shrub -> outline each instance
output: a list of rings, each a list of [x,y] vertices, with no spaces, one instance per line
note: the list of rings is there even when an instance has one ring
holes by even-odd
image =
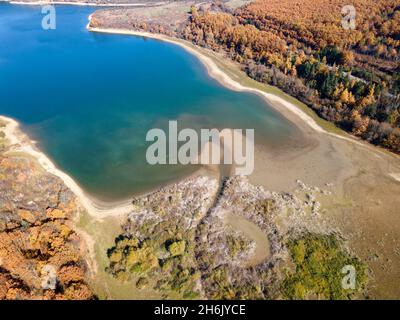
[[[335,235],[320,235],[306,234],[300,238],[289,242],[288,247],[295,266],[295,272],[287,274],[282,284],[281,289],[284,297],[290,299],[304,299],[311,296],[315,296],[320,299],[331,299],[335,300],[350,299],[358,292],[363,289],[367,280],[366,269],[366,265],[343,249],[342,244]],[[355,290],[349,289],[342,288],[342,280],[345,275],[341,270],[348,265],[354,266],[356,273],[356,286]]]

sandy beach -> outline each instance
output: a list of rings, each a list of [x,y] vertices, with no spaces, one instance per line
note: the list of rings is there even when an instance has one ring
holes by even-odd
[[[3,130],[8,140],[12,146],[10,151],[25,153],[35,158],[42,167],[48,172],[62,179],[66,185],[78,198],[82,206],[92,217],[100,219],[110,216],[115,216],[127,214],[132,210],[131,199],[116,203],[107,203],[94,198],[87,194],[78,184],[73,178],[55,166],[48,156],[39,150],[31,139],[20,130],[18,122],[8,117],[0,116],[0,119],[6,122],[6,126]],[[219,69],[211,59],[202,55],[197,51],[173,39],[164,36],[141,32],[135,32],[126,30],[112,29],[103,29],[91,28],[88,23],[87,27],[88,31],[118,34],[126,34],[138,36],[149,37],[157,39],[178,45],[197,57],[206,67],[210,75],[232,90],[245,91],[261,94],[269,101],[277,101],[297,115],[300,119],[308,124],[313,129],[319,132],[325,132],[322,128],[317,125],[314,120],[295,106],[278,97],[266,93],[259,90],[244,87],[227,76],[223,71]]]
[[[398,231],[400,220],[397,209],[400,205],[400,199],[394,196],[400,191],[400,157],[385,150],[355,138],[346,133],[338,134],[325,130],[312,118],[294,104],[278,96],[254,88],[246,87],[235,81],[220,69],[213,60],[180,40],[161,35],[128,30],[92,28],[88,25],[89,31],[140,36],[161,40],[178,45],[198,58],[208,70],[209,75],[224,85],[233,90],[255,93],[265,98],[268,103],[300,128],[304,136],[301,143],[290,148],[274,152],[256,146],[255,153],[255,172],[249,177],[252,183],[272,191],[295,192],[297,181],[304,181],[309,185],[321,188],[331,184],[332,196],[321,200],[325,217],[335,229],[348,239],[350,247],[364,260],[369,261],[373,255],[379,257],[369,264],[374,276],[371,293],[382,298],[400,295],[399,288],[392,281],[393,277],[400,276],[399,270],[400,260],[396,250],[399,246]],[[392,240],[392,246],[382,248],[382,242]]]
[[[216,80],[228,88],[232,90],[243,92],[249,92],[257,94],[265,98],[269,103],[274,104],[273,102],[278,103],[282,105],[296,115],[313,129],[318,132],[327,132],[322,128],[308,115],[291,103],[277,96],[262,91],[257,89],[242,86],[242,85],[232,79],[217,66],[212,59],[203,55],[198,51],[190,47],[184,43],[173,38],[167,36],[145,32],[120,29],[106,28],[108,29],[91,27],[90,26],[91,15],[90,14],[87,29],[92,32],[138,36],[150,38],[163,41],[177,45],[198,58],[207,69],[209,75]]]
[[[310,116],[294,104],[278,96],[253,88],[244,86],[233,79],[227,74],[209,57],[180,40],[156,34],[117,29],[105,29],[93,28],[88,25],[88,31],[116,34],[121,34],[153,38],[178,45],[198,58],[208,70],[209,75],[232,90],[255,93],[263,97],[269,105],[275,108],[301,129],[302,138],[281,150],[268,150],[260,146],[255,147],[255,171],[250,177],[251,183],[271,191],[294,193],[298,186],[296,181],[300,180],[311,186],[323,188],[330,184],[332,195],[321,199],[322,211],[325,219],[329,220],[333,227],[347,238],[350,246],[360,258],[368,261],[374,276],[372,294],[381,297],[391,297],[400,295],[400,288],[392,281],[394,277],[400,277],[400,259],[396,250],[400,247],[398,236],[400,221],[398,209],[400,205],[400,198],[396,196],[400,190],[400,157],[345,134],[341,135],[325,130]],[[117,203],[105,203],[93,198],[82,189],[74,179],[57,167],[48,156],[39,150],[31,139],[21,131],[17,121],[1,116],[0,119],[7,124],[1,129],[10,143],[9,152],[27,154],[35,158],[46,171],[62,179],[67,187],[76,195],[82,208],[90,215],[91,221],[96,220],[108,226],[109,222],[106,218],[117,220],[132,211],[130,199]],[[84,234],[88,247],[93,248],[93,240]],[[391,246],[382,246],[386,242],[390,241]],[[94,256],[92,248],[89,255]],[[93,264],[93,270],[98,268]]]
[[[207,70],[209,75],[231,90],[256,94],[265,99],[268,105],[274,108],[300,129],[299,137],[294,138],[290,144],[272,150],[260,145],[255,145],[255,171],[248,179],[254,185],[262,187],[271,192],[281,192],[288,197],[296,193],[302,184],[308,186],[314,190],[324,190],[328,193],[316,191],[321,208],[318,216],[325,221],[347,241],[350,249],[361,259],[367,262],[371,272],[370,294],[372,298],[377,297],[387,299],[400,296],[400,287],[394,279],[400,279],[400,240],[399,236],[400,224],[400,199],[397,195],[400,191],[400,157],[387,151],[360,140],[345,133],[332,132],[319,124],[319,120],[307,114],[307,110],[277,95],[244,85],[231,76],[227,67],[205,49],[195,47],[186,41],[157,34],[121,29],[108,29],[90,27],[90,15],[87,30],[93,32],[138,36],[151,38],[177,45],[199,59]],[[7,152],[13,156],[29,155],[34,158],[43,169],[61,179],[76,196],[81,206],[81,226],[77,231],[87,244],[88,254],[93,263],[89,266],[92,273],[105,269],[104,262],[98,259],[98,252],[104,253],[114,242],[114,237],[118,234],[122,222],[133,209],[130,198],[119,202],[104,202],[91,196],[70,176],[58,168],[21,129],[18,121],[0,115],[0,121],[6,124],[0,128],[8,141]],[[247,231],[256,237],[258,241],[266,246],[267,240],[261,233],[257,235],[252,227],[247,224]],[[219,174],[216,167],[200,169],[195,175]],[[84,2],[50,2],[54,4],[108,6],[99,4],[88,4]],[[16,4],[31,5],[42,5],[51,3],[46,1],[38,1],[33,3],[19,2],[10,2]],[[261,250],[254,255],[264,259],[269,253]],[[121,291],[121,283],[116,283],[115,291]],[[302,201],[310,201],[307,194]],[[244,225],[243,221],[234,221],[238,224]]]
[[[372,149],[376,152],[383,152],[378,148],[366,142],[361,141],[351,136],[343,131],[343,135],[341,135],[327,131],[317,124],[316,121],[302,110],[292,103],[276,95],[254,88],[244,86],[229,77],[224,71],[220,69],[212,59],[202,54],[197,50],[191,47],[183,40],[174,38],[159,34],[155,34],[147,32],[122,29],[108,28],[99,28],[90,26],[92,15],[88,17],[89,22],[87,25],[87,29],[92,32],[128,35],[144,37],[159,40],[177,45],[198,58],[201,63],[205,66],[208,72],[209,76],[213,78],[228,88],[235,91],[253,93],[260,96],[272,107],[285,116],[287,116],[287,110],[296,117],[290,117],[290,120],[295,122],[295,124],[304,123],[310,128],[319,133],[330,135],[336,138],[346,140],[366,148]]]

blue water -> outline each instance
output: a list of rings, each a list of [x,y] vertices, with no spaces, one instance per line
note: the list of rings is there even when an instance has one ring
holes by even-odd
[[[198,60],[177,46],[159,41],[129,36],[90,33],[86,30],[87,16],[95,10],[89,7],[57,6],[57,29],[45,31],[41,27],[42,16],[40,7],[0,4],[0,114],[12,117],[19,121],[26,132],[38,142],[40,148],[63,170],[72,176],[89,193],[108,200],[123,198],[138,192],[145,191],[192,172],[196,168],[178,165],[152,166],[146,164],[145,151],[149,144],[145,139],[148,129],[166,126],[168,120],[179,120],[180,127],[203,128],[255,128],[257,143],[264,143],[272,147],[289,141],[298,131],[292,124],[270,108],[256,95],[231,91],[222,86],[208,76],[205,69]]]

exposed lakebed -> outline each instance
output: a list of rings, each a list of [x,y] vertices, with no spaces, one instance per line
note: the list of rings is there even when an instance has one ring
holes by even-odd
[[[57,30],[44,30],[40,27],[43,16],[40,7],[0,4],[0,114],[14,118],[21,123],[23,129],[54,162],[58,167],[69,174],[90,194],[106,200],[116,200],[146,191],[194,172],[197,167],[176,165],[151,166],[146,163],[146,150],[150,143],[146,141],[146,133],[152,128],[166,128],[169,120],[178,120],[179,128],[220,128],[255,129],[256,143],[265,145],[272,149],[290,142],[299,132],[295,126],[270,107],[257,95],[229,90],[208,76],[206,69],[196,58],[178,46],[160,41],[129,36],[91,33],[86,30],[88,16],[96,9],[88,7],[57,6]]]

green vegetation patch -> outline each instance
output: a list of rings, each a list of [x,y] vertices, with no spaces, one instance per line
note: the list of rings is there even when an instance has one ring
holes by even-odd
[[[167,249],[171,256],[172,257],[179,256],[183,255],[185,251],[186,245],[185,241],[181,240],[183,241],[175,241],[167,244]]]
[[[153,288],[167,297],[171,292],[177,295],[177,298],[191,299],[199,297],[199,295],[195,288],[197,282],[200,277],[200,273],[196,269],[193,248],[188,242],[176,236],[174,238],[165,240],[166,236],[162,231],[150,239],[140,240],[139,238],[129,235],[121,235],[115,241],[115,246],[108,250],[109,267],[107,269],[114,277],[122,281],[128,281],[136,278],[136,288],[141,289],[146,288],[151,284]],[[190,239],[190,235],[185,235]],[[171,231],[168,227],[166,230]]]
[[[282,284],[281,290],[284,298],[291,299],[303,299],[310,298],[340,300],[350,299],[364,288],[367,281],[367,266],[357,258],[352,256],[344,249],[341,241],[334,235],[323,235],[307,234],[295,240],[289,241],[288,246],[295,268],[295,272],[287,274],[285,279]],[[349,274],[345,266],[349,266],[355,270],[355,285],[354,289],[342,285],[342,282]]]

